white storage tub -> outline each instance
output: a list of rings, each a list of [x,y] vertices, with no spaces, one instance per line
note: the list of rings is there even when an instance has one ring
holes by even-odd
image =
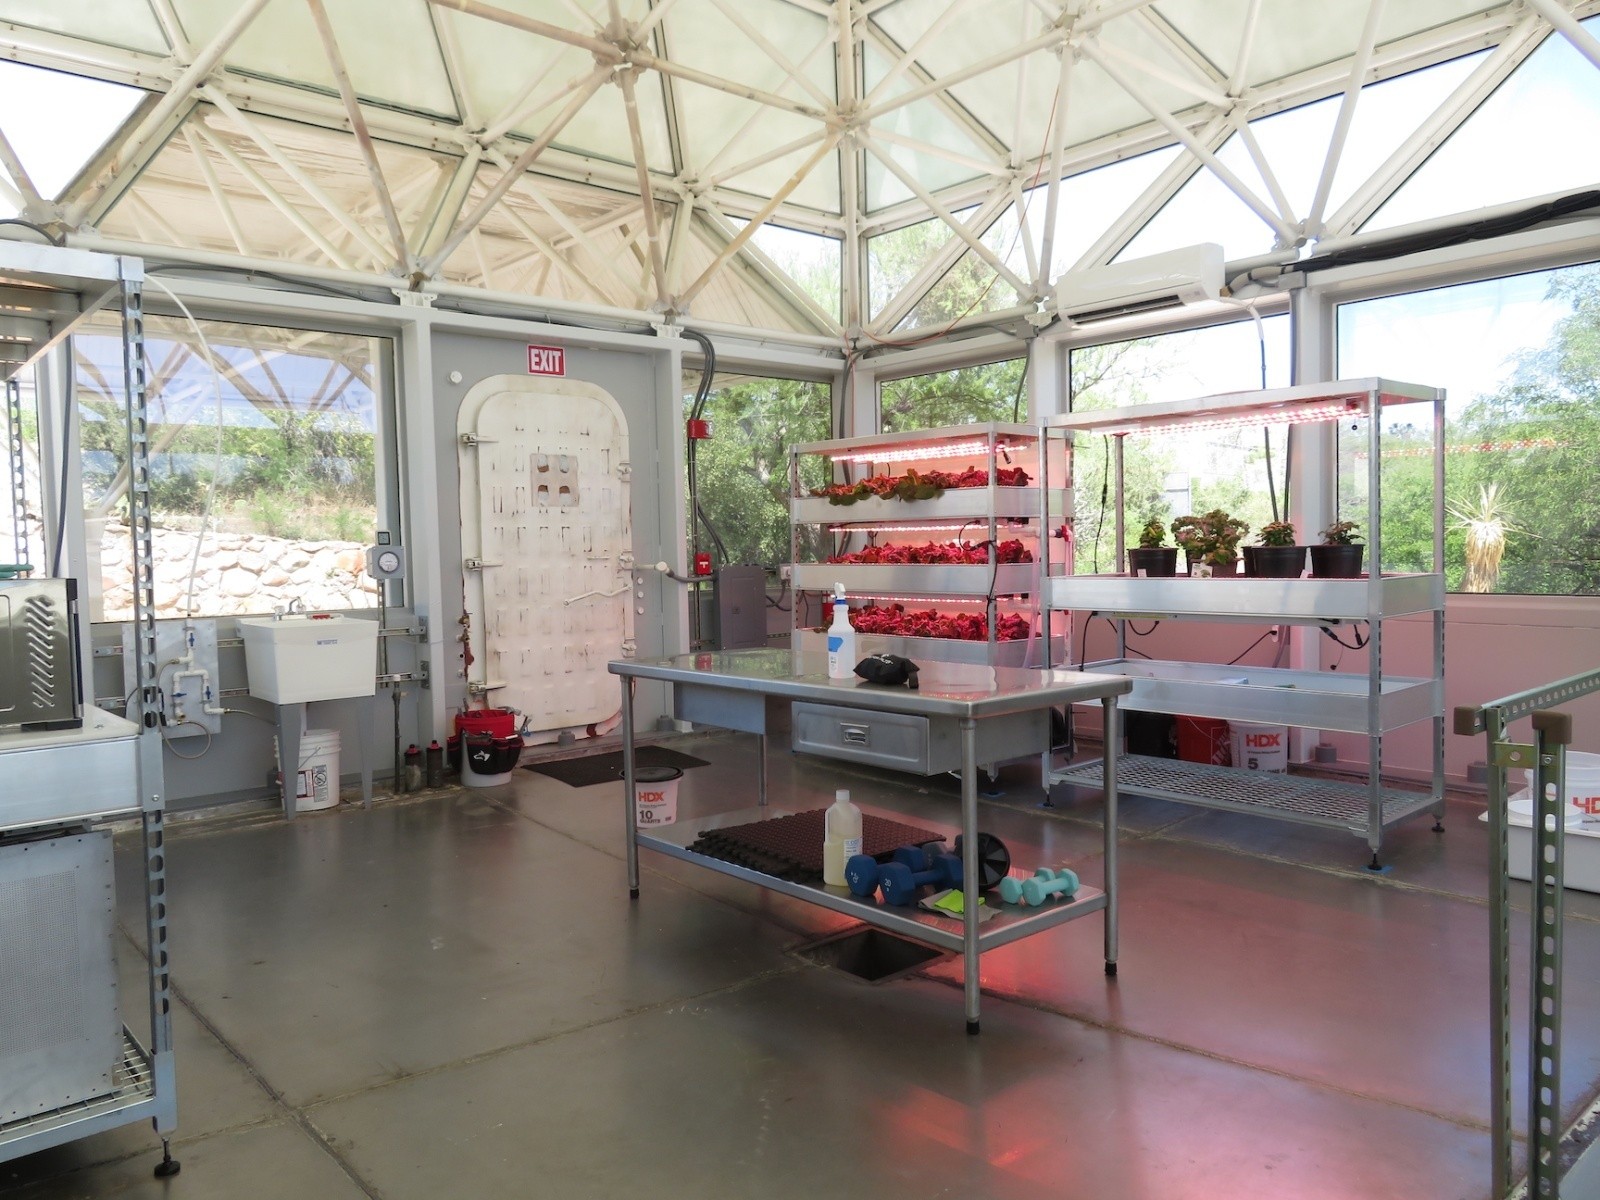
[[[1569,811],[1566,820],[1563,849],[1565,886],[1590,892],[1600,893],[1600,819],[1587,818],[1581,811]],[[1532,798],[1525,789],[1508,797],[1508,868],[1510,877],[1521,880],[1531,880],[1534,836]],[[1485,812],[1478,818],[1486,823],[1489,815]]]

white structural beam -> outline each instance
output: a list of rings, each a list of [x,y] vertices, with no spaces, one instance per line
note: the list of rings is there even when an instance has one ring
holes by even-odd
[[[81,224],[96,208],[97,202],[121,181],[137,173],[148,160],[148,155],[166,141],[183,117],[186,106],[192,106],[196,90],[221,62],[225,54],[265,6],[268,0],[242,0],[210,41],[180,72],[157,103],[128,136],[121,138],[114,166],[77,198],[65,217],[70,225]]]
[[[953,235],[937,252],[926,260],[910,280],[873,315],[869,328],[873,333],[886,333],[897,326],[968,252],[967,244],[959,237]],[[987,200],[968,219],[969,228],[981,236],[1012,203],[1008,189],[995,188]]]
[[[1044,197],[1045,207],[1038,265],[1035,276],[1035,293],[1041,295],[1047,294],[1052,280],[1056,229],[1059,218],[1060,188],[1063,172],[1063,161],[1075,56],[1064,48],[1060,60],[1052,121],[1049,154],[1050,163],[1049,180]]]
[[[1600,42],[1584,28],[1570,10],[1558,0],[1527,0],[1528,4],[1549,22],[1583,57],[1600,70]]]
[[[225,95],[202,87],[202,92],[230,122],[268,156],[308,197],[351,234],[376,263],[393,262],[392,254],[345,211],[344,206],[329,196],[319,184],[252,119],[239,110]]]
[[[885,73],[864,96],[863,103],[869,107],[886,97],[905,72],[919,61],[922,54],[940,36],[951,21],[969,8],[972,0],[949,0],[945,7],[921,32],[916,41],[896,58]]]
[[[770,60],[785,74],[786,81],[790,81],[811,97],[825,113],[834,106],[834,98],[826,93],[811,80],[800,65],[790,61],[783,52],[741,13],[739,4],[721,0],[712,0],[713,5]]]
[[[858,334],[866,318],[867,279],[863,239],[860,228],[860,214],[866,201],[862,184],[863,150],[852,130],[842,140],[840,146],[840,190],[841,210],[844,220],[841,261],[841,319],[846,336],[853,338]],[[837,49],[835,57],[836,90],[841,108],[852,113],[857,110],[862,80],[862,48],[857,33],[857,17],[853,0],[838,0]]]
[[[186,126],[182,132],[200,176],[218,209],[237,251],[242,254],[249,254],[253,252],[247,240],[226,190],[221,186],[210,158],[196,131],[190,126]]]
[[[863,117],[867,122],[877,121],[889,113],[1009,64],[1036,52],[1052,48],[1063,43],[1066,35],[1059,29],[1054,29],[962,68],[944,73],[939,77],[894,96],[865,107]]]
[[[577,92],[543,130],[537,139],[526,147],[514,162],[506,166],[500,178],[471,211],[457,222],[454,229],[423,266],[424,274],[433,275],[471,230],[477,226],[527,170],[566,125],[588,101],[611,74],[613,69],[608,65],[600,65],[592,72],[586,85]]]
[[[618,79],[622,91],[629,136],[636,166],[640,194],[643,201],[643,221],[649,263],[657,304],[666,309],[669,305],[669,290],[660,230],[646,156],[635,90],[635,71],[625,70],[619,73]]]
[[[912,174],[895,161],[894,156],[882,147],[869,134],[862,137],[863,145],[893,174],[910,190],[915,194],[981,258],[987,263],[1022,296],[1029,296],[1032,286],[1014,272],[958,218],[936,200]],[[1009,190],[1003,185],[998,189],[1000,194],[1008,196]]]
[[[1385,8],[1385,0],[1369,0],[1367,13],[1356,52],[1351,61],[1350,73],[1312,202],[1306,218],[1305,231],[1308,237],[1319,237],[1322,231],[1322,221],[1356,109],[1365,76],[1376,42],[1378,26]]]
[[[1350,235],[1370,218],[1439,146],[1445,142],[1542,42],[1546,30],[1537,16],[1530,13],[1408,136],[1324,224],[1324,237]]]
[[[355,269],[351,261],[289,201],[236,152],[221,136],[201,126],[197,131],[203,142],[221,157],[275,208],[335,266],[348,271]]]
[[[805,322],[819,332],[843,338],[844,331],[837,316],[829,312],[804,288],[767,255],[754,241],[748,241],[733,261],[743,260],[754,269],[764,289],[771,293],[770,299],[780,302],[797,311]],[[730,243],[739,231],[734,223],[711,203],[701,202],[705,226],[714,232],[722,243]]]
[[[1096,44],[1095,39],[1087,39],[1080,44],[1084,54],[1095,62],[1134,99],[1153,116],[1224,184],[1274,230],[1283,245],[1293,245],[1299,238],[1298,232],[1284,222],[1280,216],[1170,113],[1124,72]]]
[[[306,0],[332,71],[376,199],[381,209],[394,248],[394,265],[402,272],[409,267],[407,240],[352,83],[322,0]]]
[[[784,200],[836,146],[840,135],[836,132],[829,135],[822,144],[783,185],[779,187],[769,201],[713,260],[679,298],[680,307],[686,307],[706,285],[727,260],[741,249],[760,225],[766,221]]]
[[[42,215],[48,206],[35,185],[9,140],[0,127],[0,164],[10,176],[14,184],[14,188],[25,214]]]

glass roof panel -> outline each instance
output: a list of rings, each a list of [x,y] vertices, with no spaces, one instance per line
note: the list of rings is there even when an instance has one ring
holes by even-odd
[[[455,115],[455,105],[425,0],[343,0],[325,6],[354,87],[360,95],[380,103],[449,116]],[[269,3],[237,39],[224,60],[230,68],[330,90],[337,86],[308,5]],[[190,41],[202,45],[211,40],[239,6],[232,0],[172,0]]]
[[[54,199],[124,123],[147,93],[139,89],[9,62],[0,62],[0,127],[42,198]],[[0,193],[0,209],[13,216],[19,210],[8,202],[10,197]]]
[[[969,250],[918,303],[896,327],[897,332],[918,329],[944,329],[969,316],[1014,307],[1021,299],[1014,287],[974,251]],[[979,240],[1019,275],[1026,276],[1025,261],[1014,205],[1002,215]]]
[[[824,309],[838,317],[841,309],[842,243],[839,239],[765,223],[752,236],[751,241]]]
[[[106,234],[149,243],[380,273],[393,269],[396,255],[355,140],[341,133],[264,117],[253,118],[266,134],[365,234],[364,240],[331,215],[262,150],[217,111],[205,105],[172,138],[100,223]],[[444,173],[456,165],[452,158],[380,141],[374,147],[403,228],[408,235],[427,216],[426,207]],[[226,203],[210,187],[213,178]],[[276,194],[269,198],[257,181]]]
[[[982,144],[934,99],[918,100],[886,113],[872,123],[872,130],[922,142],[924,147],[911,146],[879,136],[876,140],[900,167],[931,192],[984,175],[985,164],[999,171],[1005,168],[1004,158]],[[912,198],[913,194],[870,150],[865,157],[866,208],[869,213]],[[869,93],[882,82],[891,65],[888,58],[869,45],[863,47],[865,79]],[[885,89],[884,99],[900,96],[916,86],[916,81],[903,74]]]
[[[1170,147],[1063,178],[1057,191],[1057,214],[1048,279],[1053,280],[1065,273],[1136,200],[1179,155],[1179,147]],[[1042,243],[1046,212],[1047,186],[1041,185],[1027,192],[1025,219],[1036,247]]]
[[[1249,58],[1246,85],[1266,83],[1347,57],[1360,38],[1368,10],[1368,0],[1322,0],[1314,5],[1301,0],[1262,0]],[[1226,74],[1237,66],[1244,20],[1250,0],[1160,0],[1154,11]],[[1407,0],[1403,3],[1388,4],[1379,19],[1378,42],[1380,46],[1398,38],[1502,7],[1487,0]]]
[[[169,52],[169,47],[149,4],[109,4],[104,0],[7,0],[4,20],[141,52],[163,55]]]
[[[1379,229],[1547,194],[1593,187],[1600,183],[1600,73],[1559,34],[1552,34],[1462,125],[1365,224],[1364,230]],[[1600,16],[1582,22],[1591,34],[1600,35]]]
[[[869,238],[867,242],[868,277],[869,284],[868,319],[874,318],[916,275],[926,261],[939,253],[956,234],[939,218],[917,223]],[[955,214],[959,218],[968,218],[974,210],[968,209]]]
[[[1219,242],[1227,259],[1246,257],[1272,250],[1276,232],[1207,168],[1202,167],[1112,260],[1124,261],[1202,242]],[[1271,208],[1269,194],[1241,139],[1234,134],[1217,153],[1217,158]]]

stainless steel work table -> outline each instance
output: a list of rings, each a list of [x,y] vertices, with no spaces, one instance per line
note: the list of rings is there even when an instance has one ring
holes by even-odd
[[[611,661],[609,671],[622,677],[622,726],[629,896],[639,897],[639,845],[842,913],[862,921],[962,955],[967,1032],[979,1029],[979,953],[1071,920],[1103,911],[1106,974],[1117,973],[1117,698],[1131,689],[1129,678],[1061,670],[1028,670],[933,662],[921,666],[919,691],[828,679],[823,655],[789,650],[748,650],[684,655],[668,659]],[[964,913],[959,934],[950,920],[914,907],[896,908],[852,896],[846,889],[792,882],[694,852],[689,847],[702,830],[767,817],[766,697],[956,721],[960,730]],[[985,720],[1098,700],[1105,709],[1104,794],[1104,891],[1082,886],[1073,900],[1028,908],[993,901],[998,914],[980,923],[978,918],[977,775],[984,758]],[[634,805],[634,695],[639,678],[674,684],[674,711],[680,719],[758,735],[759,742],[758,807],[639,832]]]

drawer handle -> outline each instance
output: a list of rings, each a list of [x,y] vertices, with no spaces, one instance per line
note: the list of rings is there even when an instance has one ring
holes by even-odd
[[[870,745],[870,730],[868,726],[862,725],[841,725],[841,736],[843,744],[851,745],[866,746]]]

